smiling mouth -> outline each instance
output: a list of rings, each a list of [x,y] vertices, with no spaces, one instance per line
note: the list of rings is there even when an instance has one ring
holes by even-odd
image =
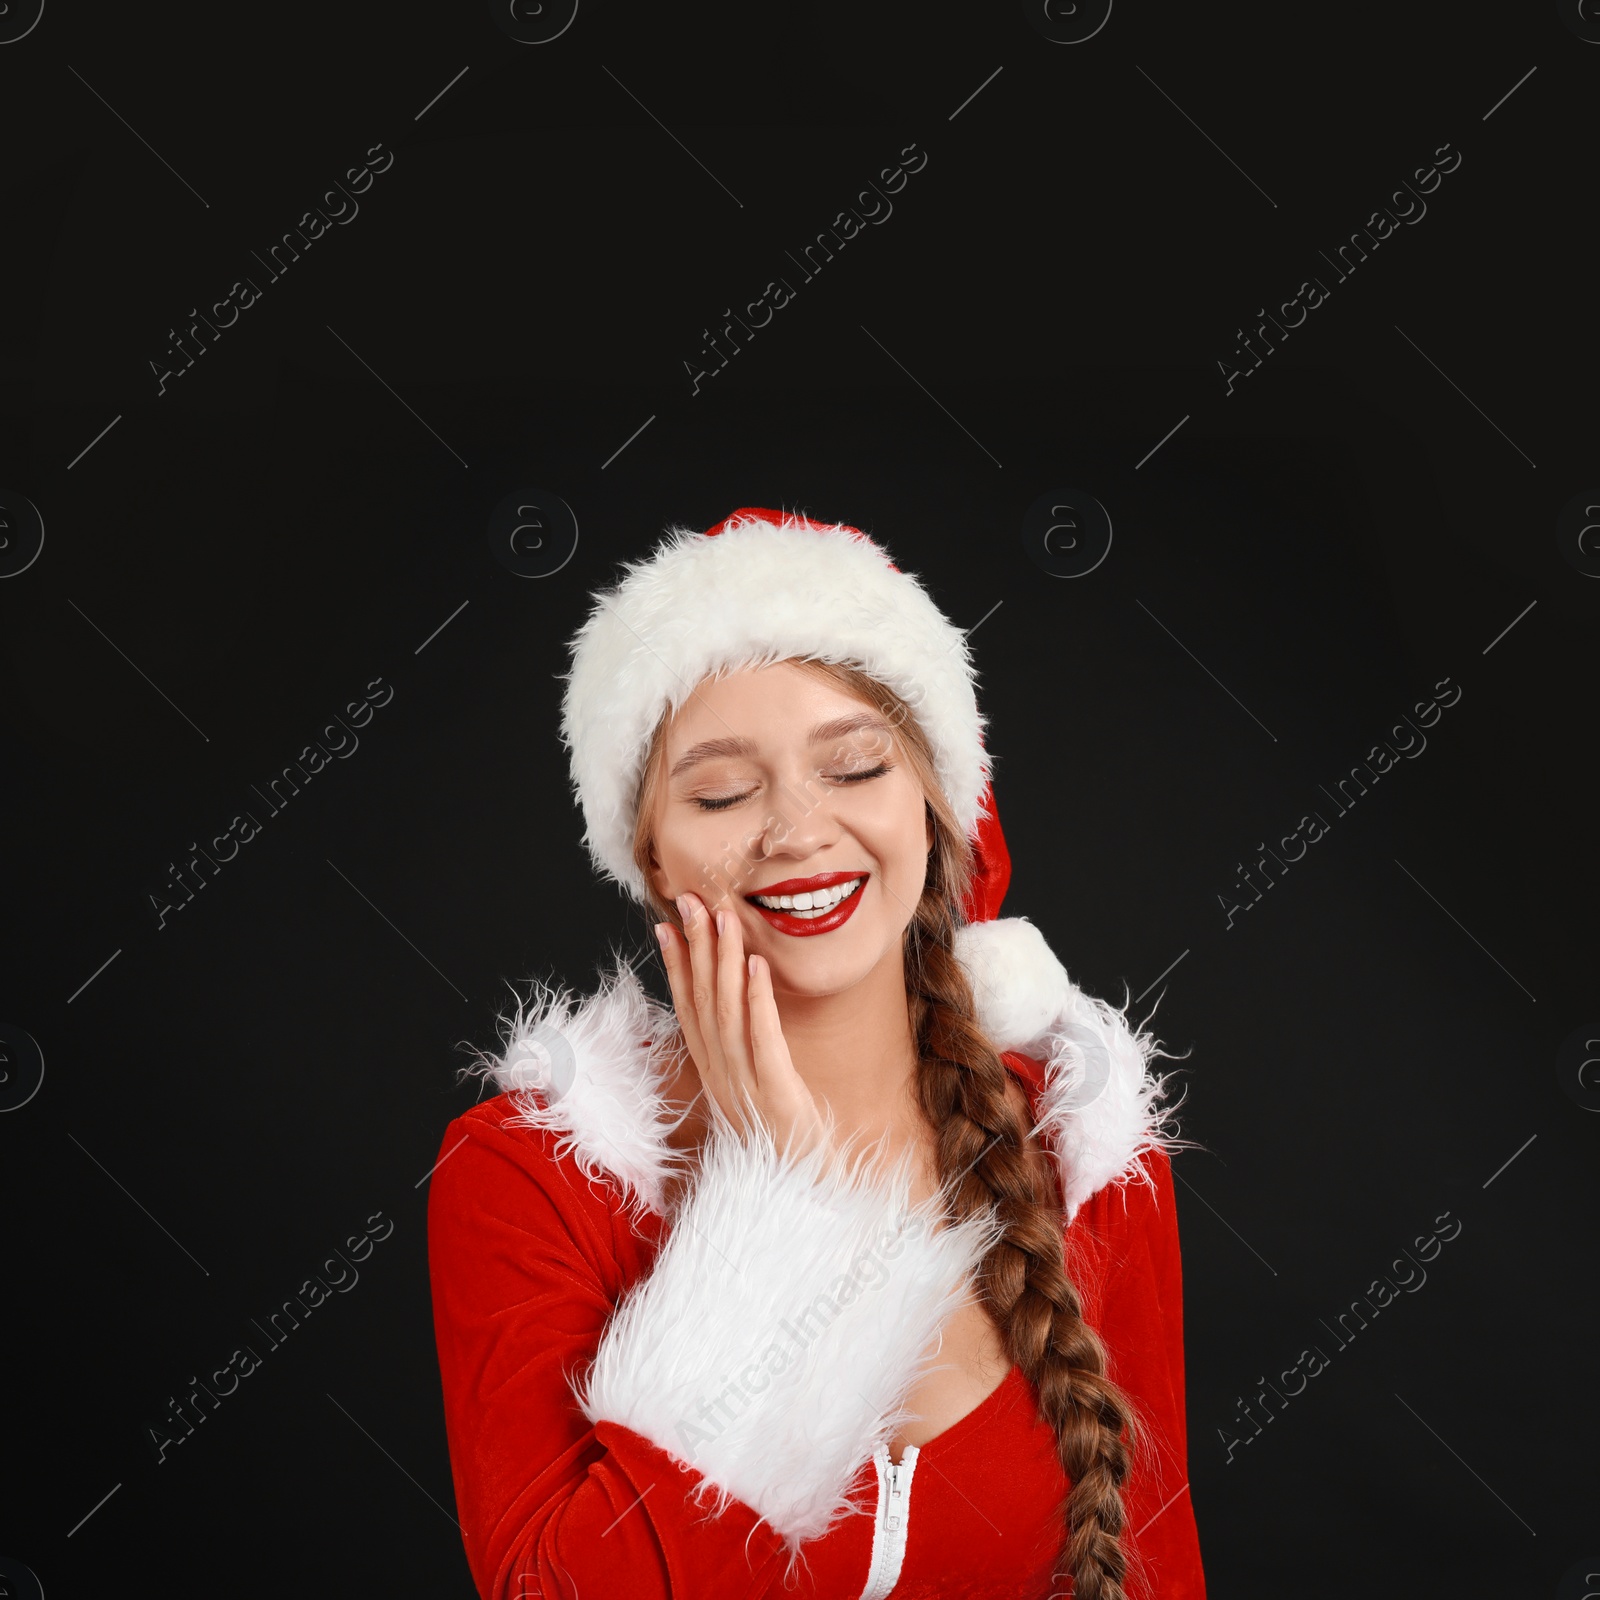
[[[794,894],[752,894],[745,897],[749,903],[763,910],[782,913],[799,920],[817,920],[827,915],[858,894],[866,880],[866,874],[844,879],[837,883]]]

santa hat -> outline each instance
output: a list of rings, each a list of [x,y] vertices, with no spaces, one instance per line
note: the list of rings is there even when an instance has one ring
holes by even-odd
[[[600,873],[646,905],[648,890],[632,856],[638,790],[653,731],[664,712],[678,709],[711,674],[798,657],[855,665],[906,699],[931,746],[939,782],[975,853],[975,871],[955,949],[973,986],[979,1024],[998,1050],[1023,1053],[1047,1062],[1057,1143],[1073,1144],[1078,1183],[1103,1181],[1153,1137],[1161,1083],[1145,1070],[1157,1048],[1148,1035],[1132,1033],[1121,1013],[1078,989],[1037,928],[1024,918],[998,918],[1012,867],[996,809],[968,639],[940,610],[918,579],[896,566],[885,549],[858,528],[747,506],[704,533],[672,527],[648,559],[624,564],[625,576],[613,588],[593,595],[594,608],[573,639],[561,725],[589,852]],[[1097,1101],[1093,1119],[1074,1115]]]
[[[976,850],[976,874],[965,909],[969,923],[993,919],[1005,894],[1011,866],[993,800],[972,662],[965,635],[946,619],[916,577],[901,571],[879,545],[858,529],[760,508],[741,508],[704,534],[672,528],[650,560],[626,565],[627,577],[614,589],[594,596],[596,607],[573,640],[561,730],[586,823],[585,843],[598,870],[644,904],[647,888],[632,858],[636,799],[651,736],[664,711],[679,709],[708,674],[799,656],[858,666],[907,700],[931,745],[943,793]]]
[[[1107,1004],[1080,991],[1030,922],[998,918],[1011,867],[994,802],[967,641],[918,583],[859,529],[746,507],[704,534],[672,528],[654,553],[602,594],[574,640],[561,726],[597,869],[648,905],[648,889],[632,858],[636,799],[654,728],[712,674],[794,658],[854,664],[904,697],[931,745],[938,781],[977,858],[954,949],[971,981],[979,1025],[1014,1072],[1032,1081],[1034,1129],[1053,1152],[1066,1221],[1105,1185],[1159,1181],[1141,1155],[1168,1144],[1163,1081],[1147,1070],[1156,1046]],[[783,1409],[763,1413],[757,1429],[700,1434],[690,1447],[680,1419],[692,1415],[702,1374],[731,1372],[750,1355],[750,1330],[773,1325],[795,1304],[823,1303],[858,1226],[863,1238],[903,1202],[842,1175],[770,1160],[765,1142],[718,1141],[654,1263],[621,1303],[577,1392],[584,1417],[629,1428],[699,1470],[719,1500],[742,1499],[798,1550],[846,1510],[856,1473],[904,1420],[903,1400],[927,1361],[926,1351],[990,1245],[973,1218],[917,1237],[885,1292],[851,1299],[826,1357],[795,1364]],[[613,1180],[630,1210],[665,1212],[685,1159],[669,1137],[682,1118],[662,1070],[679,1045],[676,1013],[647,994],[631,964],[618,957],[615,973],[587,998],[542,985],[506,1022],[503,1053],[483,1065],[515,1107],[513,1125],[536,1128],[592,1182]]]

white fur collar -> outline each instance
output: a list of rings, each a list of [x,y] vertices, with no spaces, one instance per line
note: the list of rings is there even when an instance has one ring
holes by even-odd
[[[1124,1012],[1079,990],[1035,926],[1021,917],[967,925],[957,933],[957,952],[973,985],[980,1024],[999,1051],[1021,1053],[1045,1064],[1035,1129],[1057,1158],[1068,1222],[1086,1199],[1119,1177],[1143,1175],[1136,1159],[1154,1146],[1177,1147],[1166,1081],[1150,1064],[1165,1053],[1150,1034],[1131,1028]],[[660,1089],[661,1056],[676,1027],[673,1011],[651,997],[620,958],[594,994],[583,998],[538,984],[529,1000],[501,1019],[502,1052],[496,1057],[479,1056],[482,1073],[516,1101],[519,1122],[558,1134],[560,1151],[572,1154],[588,1179],[615,1181],[629,1206],[663,1212],[666,1181],[681,1160],[665,1141],[676,1123]]]

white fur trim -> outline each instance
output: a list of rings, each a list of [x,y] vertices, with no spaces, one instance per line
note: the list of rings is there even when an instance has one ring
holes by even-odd
[[[607,1174],[618,1183],[631,1207],[663,1211],[665,1183],[682,1159],[665,1141],[678,1122],[661,1091],[661,1052],[676,1029],[675,1014],[648,995],[630,968],[620,958],[595,993],[578,1001],[569,991],[536,984],[530,998],[500,1020],[503,1052],[493,1058],[479,1053],[477,1070],[514,1099],[519,1114],[512,1121],[558,1134],[557,1155],[571,1153],[591,1182]]]
[[[628,1426],[703,1475],[697,1497],[715,1496],[715,1514],[735,1498],[754,1508],[796,1552],[853,1507],[847,1492],[858,1472],[912,1415],[902,1403],[915,1381],[936,1363],[935,1339],[1001,1229],[990,1210],[935,1232],[939,1197],[909,1208],[909,1151],[887,1174],[865,1162],[826,1161],[821,1147],[796,1159],[780,1157],[764,1132],[747,1142],[720,1129],[709,1142],[703,1166],[650,1273],[632,1289],[607,1324],[594,1364],[575,1388],[585,1416]]]
[[[1023,918],[1005,918],[965,926],[956,933],[956,950],[973,985],[980,1026],[999,1050],[1019,1052],[1047,1063],[1035,1132],[1054,1150],[1069,1223],[1085,1199],[1126,1173],[1148,1178],[1137,1158],[1157,1146],[1172,1149],[1184,1143],[1171,1133],[1170,1120],[1177,1107],[1163,1106],[1168,1080],[1150,1070],[1151,1061],[1164,1054],[1150,1033],[1133,1030],[1122,1010],[1086,994],[1073,982],[1038,928]]]
[[[644,903],[647,889],[632,859],[634,803],[651,734],[664,709],[680,707],[703,680],[714,673],[796,657],[858,664],[907,699],[933,747],[940,783],[968,837],[975,834],[990,770],[974,688],[975,674],[966,637],[945,617],[914,575],[894,569],[880,545],[841,524],[818,527],[787,516],[777,524],[753,518],[733,520],[714,536],[673,527],[649,560],[625,564],[626,576],[615,588],[593,595],[596,604],[570,644],[572,659],[563,706],[562,739],[571,753],[572,782],[585,816],[585,842],[598,871]]]
[[[1073,982],[1037,927],[1023,918],[1005,918],[960,927],[955,950],[973,986],[979,1024],[998,1050],[1019,1052],[1046,1063],[1035,1131],[1055,1155],[1069,1223],[1084,1200],[1136,1167],[1138,1157],[1158,1145],[1172,1151],[1183,1144],[1171,1128],[1177,1105],[1167,1106],[1168,1078],[1153,1071],[1152,1062],[1165,1054],[1151,1034],[1132,1028],[1122,1010],[1086,994]],[[651,997],[620,956],[595,993],[582,999],[541,985],[501,1023],[503,1051],[496,1057],[478,1053],[479,1072],[516,1099],[519,1122],[558,1134],[558,1153],[571,1151],[591,1182],[605,1175],[617,1182],[628,1204],[662,1213],[667,1179],[682,1167],[683,1158],[665,1142],[677,1122],[662,1092],[663,1053],[677,1031],[674,1012]]]

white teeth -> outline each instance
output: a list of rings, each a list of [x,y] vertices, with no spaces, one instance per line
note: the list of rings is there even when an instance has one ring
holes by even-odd
[[[772,910],[785,910],[806,920],[825,914],[856,890],[864,880],[858,878],[828,888],[795,895],[769,896],[756,895],[751,897],[759,905]]]

